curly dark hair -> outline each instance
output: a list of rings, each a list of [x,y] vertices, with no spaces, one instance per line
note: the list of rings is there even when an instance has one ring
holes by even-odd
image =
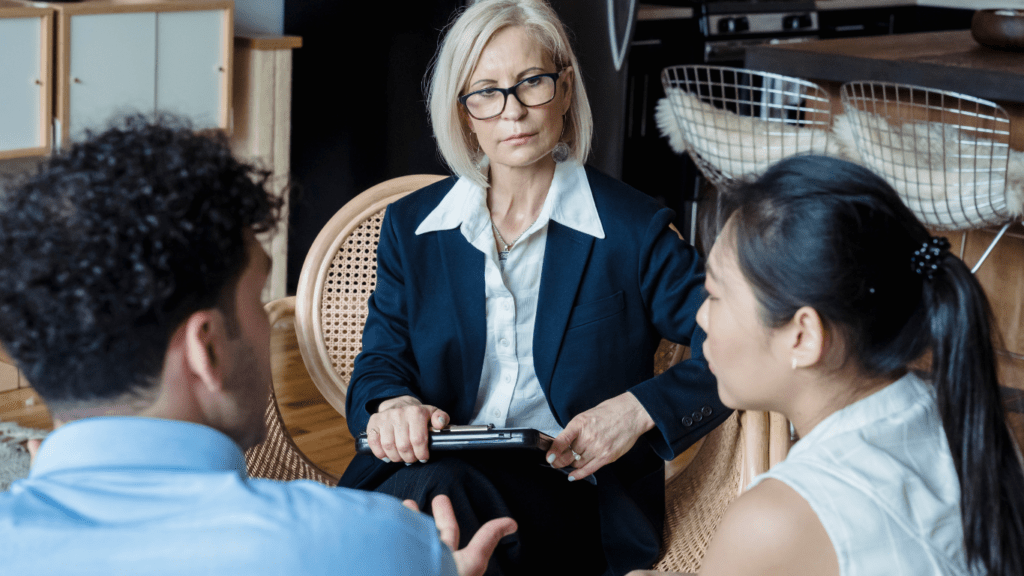
[[[220,133],[198,134],[181,119],[165,116],[154,118],[139,115],[123,118],[101,133],[88,133],[82,142],[43,162],[38,170],[5,183],[0,194],[0,341],[51,409],[67,403],[111,400],[152,387],[160,374],[169,339],[180,324],[195,311],[218,307],[234,319],[234,287],[247,262],[246,231],[259,232],[276,229],[282,201],[267,191],[269,173],[233,157],[225,137]]]

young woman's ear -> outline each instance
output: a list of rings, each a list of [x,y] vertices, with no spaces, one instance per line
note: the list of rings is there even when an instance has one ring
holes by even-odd
[[[220,390],[223,385],[226,335],[223,316],[215,309],[206,309],[192,314],[185,322],[183,329],[185,359],[189,370],[193,376],[193,380],[209,391]]]
[[[812,307],[804,306],[797,310],[790,324],[791,335],[788,341],[789,351],[791,355],[793,368],[810,367],[820,363],[827,352],[829,344],[828,334],[820,315]]]

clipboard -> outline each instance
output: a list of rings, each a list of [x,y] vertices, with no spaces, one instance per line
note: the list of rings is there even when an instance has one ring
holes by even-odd
[[[512,428],[504,429],[496,428],[492,425],[470,425],[466,426],[453,426],[441,430],[431,429],[429,436],[429,450],[445,451],[468,450],[523,449],[548,450],[553,440],[551,436],[532,428]],[[356,440],[356,453],[372,453],[368,443],[366,432],[361,432]]]

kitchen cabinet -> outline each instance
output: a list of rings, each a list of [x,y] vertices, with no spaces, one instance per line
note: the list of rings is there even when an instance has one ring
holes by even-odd
[[[233,1],[228,0],[89,0],[81,3],[51,4],[56,14],[56,62],[55,131],[59,145],[81,137],[85,128],[103,128],[115,115],[137,112],[145,113],[168,112],[188,117],[196,128],[231,129],[231,82]]]
[[[292,69],[292,51],[302,46],[302,38],[294,36],[239,36],[234,40],[234,93],[235,127],[231,139],[232,149],[240,158],[255,162],[272,172],[269,186],[272,192],[283,200],[283,216],[274,232],[261,235],[260,239],[271,258],[272,265],[263,294],[263,301],[270,301],[287,295],[288,226],[290,163]]]
[[[0,0],[0,100],[3,104],[0,108],[0,159],[44,154],[50,147],[52,44],[53,14],[51,9],[34,7],[8,0]]]

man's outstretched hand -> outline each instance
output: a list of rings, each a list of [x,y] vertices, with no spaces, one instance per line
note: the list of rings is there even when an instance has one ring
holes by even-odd
[[[450,499],[444,495],[438,495],[432,501],[432,508],[435,524],[439,532],[439,538],[451,549],[460,576],[482,576],[487,566],[488,562],[498,543],[504,537],[517,531],[517,523],[512,519],[507,517],[491,520],[481,526],[465,548],[458,550],[460,532]],[[412,500],[405,500],[402,504],[414,511],[419,511],[416,502]]]

